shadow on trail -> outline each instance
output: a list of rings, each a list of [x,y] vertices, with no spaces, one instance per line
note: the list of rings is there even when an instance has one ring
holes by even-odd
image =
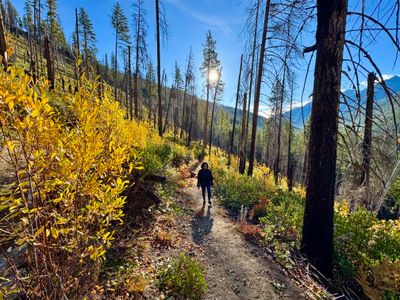
[[[205,205],[203,205],[196,213],[192,220],[192,237],[193,241],[197,244],[201,244],[206,236],[210,234],[213,224],[214,220],[211,216],[211,208],[212,207],[208,206],[206,214],[205,213]]]

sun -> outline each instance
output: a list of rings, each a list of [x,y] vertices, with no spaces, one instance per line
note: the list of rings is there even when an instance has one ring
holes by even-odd
[[[217,82],[219,78],[219,74],[218,70],[214,69],[211,69],[209,73],[209,78],[210,82]]]

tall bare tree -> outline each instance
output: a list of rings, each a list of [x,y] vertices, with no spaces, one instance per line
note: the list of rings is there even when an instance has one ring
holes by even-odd
[[[236,99],[235,106],[233,122],[231,135],[230,146],[230,150],[228,153],[228,165],[232,164],[231,163],[231,154],[233,154],[234,142],[235,133],[236,121],[238,104],[240,96],[241,77],[242,71],[243,59],[243,55],[242,53],[240,60],[239,72],[238,79],[236,95]]]
[[[252,126],[252,133],[251,138],[250,153],[248,173],[249,176],[252,176],[254,166],[255,158],[256,137],[257,133],[258,115],[259,105],[260,101],[261,89],[264,68],[265,52],[268,28],[269,16],[271,4],[271,0],[267,0],[265,9],[264,18],[263,31],[260,50],[259,57],[259,61],[255,92],[254,99],[253,117]]]
[[[139,80],[140,66],[144,64],[146,60],[147,53],[146,38],[147,25],[145,17],[144,0],[137,0],[134,4],[133,22],[134,28],[134,36],[135,58],[135,63],[134,86],[134,107],[135,117],[138,118],[140,109],[139,96]]]

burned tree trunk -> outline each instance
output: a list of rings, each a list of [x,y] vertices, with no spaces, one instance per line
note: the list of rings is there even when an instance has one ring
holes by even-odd
[[[308,258],[311,263],[325,276],[331,277],[333,264],[333,225],[335,181],[338,125],[338,114],[340,98],[340,90],[347,7],[347,0],[326,1],[317,0],[317,22],[316,45],[317,52],[315,65],[313,99],[310,131],[308,175],[306,193],[306,202],[304,216],[303,234],[301,244],[301,250]]]
[[[230,144],[230,150],[228,153],[228,166],[230,166],[231,162],[231,154],[233,154],[234,143],[235,129],[236,125],[237,109],[240,96],[241,75],[242,71],[242,69],[243,55],[242,53],[240,60],[239,74],[238,79],[236,95],[236,99],[235,106],[233,122],[232,129]]]
[[[6,36],[5,31],[5,27],[2,13],[0,11],[0,55],[5,71],[7,68],[8,62],[7,49]]]
[[[161,86],[161,55],[160,42],[161,44],[160,37],[160,15],[159,4],[159,0],[156,0],[156,25],[157,47],[157,75],[158,107],[158,132],[161,137],[163,136],[162,115],[162,108],[161,91],[162,93]]]
[[[241,136],[241,141],[239,155],[239,172],[240,174],[244,174],[245,170],[246,160],[246,141],[247,121],[246,107],[247,103],[247,94],[245,91],[243,98],[243,107]]]
[[[250,115],[250,111],[252,92],[254,75],[257,44],[257,41],[258,25],[260,8],[261,0],[257,0],[257,3],[255,19],[255,23],[253,35],[253,41],[251,59],[250,77],[249,88],[249,93],[247,109],[246,126],[245,125],[246,131],[244,137],[243,137],[245,142],[244,146],[244,150],[245,152],[242,159],[245,160],[241,163],[245,165],[246,165],[248,136]]]
[[[128,70],[127,78],[128,82],[127,83],[127,91],[129,95],[129,117],[131,121],[133,118],[133,101],[132,96],[131,77],[131,46],[128,45],[128,65],[127,72]],[[136,120],[138,118],[137,114],[136,101],[135,103],[135,116]],[[136,77],[135,79],[135,85],[136,83]]]
[[[44,39],[44,54],[46,61],[47,72],[49,83],[50,81],[50,89],[54,89],[55,85],[55,78],[53,61],[51,55],[50,42],[48,36],[46,35]]]
[[[212,142],[213,132],[214,118],[216,101],[218,93],[218,91],[220,87],[221,74],[221,70],[219,70],[219,74],[217,83],[216,83],[214,96],[213,103],[212,111],[210,128],[209,147],[209,155],[211,158],[211,154]]]
[[[373,73],[369,73],[368,76],[367,97],[366,102],[365,127],[364,132],[364,137],[362,147],[362,171],[360,180],[360,184],[365,186],[369,186],[370,176],[370,162],[371,154],[372,132],[373,105],[374,103],[374,86],[375,76]]]
[[[261,87],[264,67],[264,63],[266,43],[268,29],[269,15],[271,0],[267,0],[264,18],[263,32],[261,44],[259,61],[257,78],[255,92],[253,113],[252,130],[250,153],[248,173],[248,176],[252,176],[254,166],[255,158],[256,137],[257,131],[258,117],[258,113],[261,91]]]

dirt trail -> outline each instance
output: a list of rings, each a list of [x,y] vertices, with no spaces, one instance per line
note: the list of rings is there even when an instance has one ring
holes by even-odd
[[[212,207],[202,206],[201,193],[197,190],[195,179],[190,179],[190,185],[185,191],[195,211],[191,224],[193,242],[201,247],[205,255],[206,275],[209,290],[203,299],[227,299],[231,300],[238,299],[307,299],[302,294],[300,289],[295,286],[281,268],[266,254],[257,247],[245,241],[242,235],[237,229],[236,225],[225,214],[223,209],[218,206],[218,201],[214,198]]]

